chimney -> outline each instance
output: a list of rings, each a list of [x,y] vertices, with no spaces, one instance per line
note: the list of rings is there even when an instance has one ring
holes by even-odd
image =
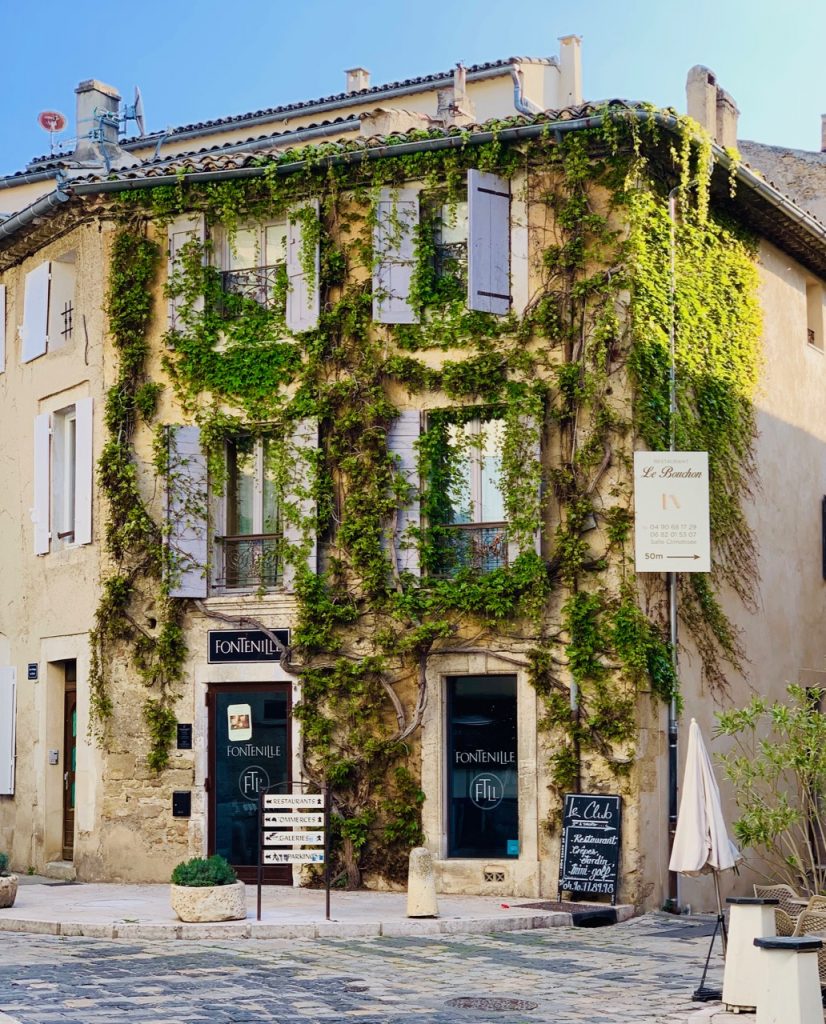
[[[736,148],[739,111],[732,97],[718,85],[714,73],[706,67],[697,64],[689,70],[686,83],[687,113],[705,129],[721,147]]]
[[[730,149],[736,149],[739,111],[732,97],[726,92],[718,87],[716,95],[716,128],[715,137],[720,146]]]
[[[346,93],[349,94],[365,90],[370,88],[370,72],[366,69],[362,67],[356,67],[345,71],[346,77]]]
[[[826,152],[826,114],[821,114],[821,152]]]
[[[119,130],[118,112],[121,98],[115,88],[95,80],[87,80],[80,83],[76,89],[76,129],[77,139],[75,155],[79,160],[91,159],[99,163],[101,155],[100,144],[107,144],[117,147]]]
[[[454,71],[452,88],[437,90],[437,106],[436,119],[446,125],[464,125],[473,123],[475,116],[475,109],[467,94],[466,83],[466,68],[459,62]]]
[[[564,107],[581,105],[583,101],[582,86],[581,55],[581,37],[574,35],[567,35],[559,38],[560,48],[559,58],[560,80],[560,105]]]

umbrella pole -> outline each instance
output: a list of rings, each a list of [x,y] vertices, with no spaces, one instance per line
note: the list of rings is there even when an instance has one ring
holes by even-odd
[[[692,996],[692,1000],[700,1002],[717,1001],[722,998],[721,990],[717,989],[706,988],[705,983],[714,945],[714,941],[719,929],[721,936],[724,960],[727,952],[727,935],[719,884],[719,875],[717,871],[713,871],[715,890],[718,912],[707,955],[700,984]]]
[[[719,878],[719,872],[713,871],[715,890],[718,912],[718,920],[720,927],[724,959],[727,952],[727,935],[724,915],[720,891]]]

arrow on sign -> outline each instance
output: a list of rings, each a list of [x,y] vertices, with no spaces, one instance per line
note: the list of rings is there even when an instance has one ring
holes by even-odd
[[[691,559],[696,560],[700,558],[700,555],[696,554],[691,555],[667,555],[666,557],[674,559]]]

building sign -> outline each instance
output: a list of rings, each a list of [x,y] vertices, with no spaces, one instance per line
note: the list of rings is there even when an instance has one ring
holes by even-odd
[[[589,794],[565,794],[559,880],[559,899],[563,891],[580,894],[610,895],[612,905],[616,904],[620,842],[621,797]]]
[[[271,638],[262,631],[254,629],[244,630],[208,630],[208,664],[274,662],[280,660],[281,652]],[[284,646],[289,644],[289,629],[273,629],[272,632]]]
[[[708,456],[707,452],[639,452],[634,453],[635,507],[635,567],[637,572],[711,572],[710,549]]]

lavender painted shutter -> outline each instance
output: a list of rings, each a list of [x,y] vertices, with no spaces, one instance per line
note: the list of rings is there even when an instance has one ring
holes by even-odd
[[[186,243],[195,240],[203,244],[205,237],[205,221],[203,216],[199,214],[179,216],[168,225],[168,257],[167,262],[168,284],[172,279],[173,275],[178,268],[181,250]],[[178,320],[178,311],[182,303],[182,298],[168,297],[168,328],[178,330],[181,326]],[[199,298],[196,302],[194,307],[197,312],[203,308],[203,298]]]
[[[415,256],[414,247],[414,233],[419,221],[419,202],[418,191],[414,189],[394,189],[382,188],[377,208],[377,221],[374,229],[373,320],[382,323],[416,323],[418,318],[408,302]]]
[[[34,525],[34,553],[39,555],[48,553],[50,548],[50,458],[51,414],[46,413],[35,416],[34,427],[34,471],[33,475],[34,505],[31,511],[32,520]]]
[[[0,285],[0,372],[5,372],[6,336],[6,289],[5,285]]]
[[[0,668],[0,795],[13,795],[15,787],[15,728],[16,706],[16,667],[4,666]]]
[[[50,270],[50,262],[44,262],[26,274],[24,296],[23,324],[19,327],[22,341],[21,362],[28,362],[44,354],[47,348],[48,314]]]
[[[470,309],[498,314],[508,314],[511,303],[510,274],[510,186],[508,180],[492,174],[471,169],[468,173],[468,305]]]
[[[74,516],[75,520],[74,543],[79,545],[92,543],[92,497],[93,475],[93,398],[78,400],[75,407],[76,413],[75,496]]]
[[[306,551],[306,562],[311,572],[317,572],[317,538],[314,519],[317,506],[312,491],[312,460],[318,447],[318,421],[314,417],[300,420],[295,426],[291,440],[294,451],[294,463],[296,467],[296,479],[292,492],[283,496],[284,507],[282,517],[283,539],[287,544]],[[296,589],[297,565],[285,559],[283,566],[283,586],[289,591]]]
[[[286,309],[286,322],[289,330],[296,333],[315,329],[318,325],[320,309],[320,300],[319,277],[320,269],[319,246],[317,241],[314,250],[314,268],[311,281],[309,280],[301,261],[304,226],[302,220],[288,218],[287,233],[287,269],[289,284]],[[319,212],[319,204],[317,199],[305,205],[312,209],[317,219]]]
[[[398,512],[394,542],[399,570],[405,570],[420,576],[418,538],[410,535],[409,530],[418,528],[421,522],[420,507],[418,462],[416,445],[420,432],[420,412],[416,410],[402,410],[389,428],[387,436],[388,449],[398,458],[399,469],[410,486],[409,500]]]
[[[167,495],[167,529],[171,564],[170,577],[170,597],[203,598],[207,595],[208,534],[207,509],[207,472],[206,459],[200,445],[200,429],[193,426],[169,427],[168,436],[170,470]]]

